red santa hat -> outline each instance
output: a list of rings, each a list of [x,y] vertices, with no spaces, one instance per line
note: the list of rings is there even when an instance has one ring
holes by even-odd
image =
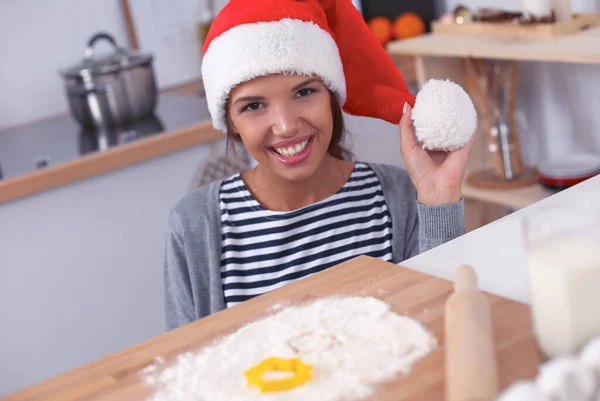
[[[225,106],[231,90],[239,84],[257,77],[278,73],[316,74],[335,95],[346,114],[377,118],[396,124],[400,122],[405,102],[414,107],[415,98],[408,90],[406,83],[392,60],[371,32],[362,16],[350,0],[230,0],[213,22],[203,47],[202,75],[209,109],[215,128],[226,132]]]

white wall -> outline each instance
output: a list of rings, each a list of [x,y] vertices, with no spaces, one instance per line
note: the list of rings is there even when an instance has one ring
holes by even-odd
[[[209,155],[210,147],[205,145],[185,150],[18,200],[0,205],[0,397],[139,342],[164,332],[163,295],[163,254],[168,212],[186,192],[194,171]]]

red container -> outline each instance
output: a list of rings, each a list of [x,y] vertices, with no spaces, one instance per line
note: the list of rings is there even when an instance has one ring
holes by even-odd
[[[585,153],[570,153],[557,158],[553,158],[540,164],[538,171],[539,181],[545,186],[555,189],[564,189],[573,186],[597,175],[600,174],[600,155]]]

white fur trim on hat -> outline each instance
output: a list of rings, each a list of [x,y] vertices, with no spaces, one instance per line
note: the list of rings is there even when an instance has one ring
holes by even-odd
[[[209,110],[215,128],[225,132],[227,127],[225,116],[225,105],[230,92],[236,85],[260,76],[278,73],[316,74],[329,89],[335,93],[341,106],[346,102],[346,84],[343,67],[336,42],[329,33],[313,23],[287,18],[273,22],[261,22],[235,26],[214,39],[205,53],[202,63],[202,76]]]

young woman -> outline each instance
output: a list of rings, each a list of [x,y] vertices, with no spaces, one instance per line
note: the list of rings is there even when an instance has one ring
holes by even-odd
[[[382,51],[377,50],[371,64],[360,61],[358,66],[345,56],[346,49],[353,49],[341,44],[344,33],[330,28],[335,17],[344,21],[345,28],[364,34],[367,46],[378,46],[349,0],[278,1],[264,0],[255,2],[251,12],[245,0],[232,0],[214,22],[204,50],[203,77],[214,126],[224,131],[230,140],[242,144],[258,163],[254,169],[202,187],[180,201],[172,210],[166,244],[165,287],[167,326],[172,329],[360,255],[366,255],[397,263],[459,236],[464,233],[461,187],[470,144],[451,153],[428,152],[415,142],[411,121],[410,93],[393,92],[401,101],[400,119],[401,151],[407,170],[380,164],[351,161],[342,146],[344,137],[343,107],[359,115],[382,116],[387,104],[377,105],[378,97],[364,98],[372,84],[360,68],[367,68],[378,79],[392,77],[387,84],[401,91],[406,90],[397,70]],[[374,50],[363,49],[367,58]],[[377,67],[382,65],[385,70],[377,75]],[[374,111],[367,110],[364,105],[373,105]],[[356,83],[365,81],[366,89]]]

